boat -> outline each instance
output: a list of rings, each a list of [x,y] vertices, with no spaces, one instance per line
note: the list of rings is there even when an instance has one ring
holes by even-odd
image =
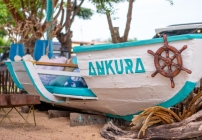
[[[162,106],[167,108],[171,107],[184,100],[198,84],[202,76],[201,54],[202,50],[202,34],[186,34],[174,36],[166,36],[164,33],[163,37],[146,40],[113,44],[105,44],[85,46],[80,46],[74,47],[74,52],[76,55],[80,72],[71,72],[48,70],[39,70],[35,68],[36,63],[28,61],[10,62],[6,62],[7,65],[15,83],[32,95],[40,95],[42,101],[69,107],[100,113],[110,117],[119,118],[129,121],[133,118],[133,115],[137,114],[144,108],[155,106]],[[41,81],[39,75],[42,74],[83,77],[89,87],[78,87],[74,88],[70,87],[44,86]]]

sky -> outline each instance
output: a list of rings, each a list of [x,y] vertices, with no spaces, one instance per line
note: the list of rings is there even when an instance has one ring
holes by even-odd
[[[170,5],[169,1],[163,0],[136,0],[133,5],[132,19],[131,23],[131,27],[129,33],[129,39],[137,38],[138,40],[151,39],[155,34],[155,28],[161,28],[165,27],[169,25],[187,23],[202,22],[202,0],[173,0],[174,5]],[[72,41],[80,41],[107,40],[111,37],[106,17],[105,15],[97,14],[93,5],[87,1],[85,1],[82,7],[93,8],[94,14],[90,20],[84,20],[76,18],[72,26],[73,36]],[[128,1],[120,3],[116,6],[117,10],[114,16],[119,18],[113,21],[114,27],[119,27],[120,36],[122,36],[125,28],[126,19],[128,6]]]

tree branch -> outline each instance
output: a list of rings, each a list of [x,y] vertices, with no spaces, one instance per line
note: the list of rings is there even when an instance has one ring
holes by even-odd
[[[22,10],[24,18],[26,18],[25,11],[24,12],[25,7],[24,2],[23,0],[20,0],[21,4],[23,10]]]
[[[110,32],[111,32],[112,42],[114,43],[118,43],[119,42],[116,35],[115,34],[113,25],[111,19],[110,13],[106,13],[108,23]]]
[[[40,14],[39,21],[41,23],[43,16],[43,6],[42,4],[40,13],[39,16]]]
[[[67,32],[71,29],[69,29],[71,24],[70,23],[71,12],[72,12],[71,0],[68,0],[67,7],[66,20],[65,24],[66,32]]]
[[[78,0],[75,0],[72,7],[74,7],[72,8],[76,7],[77,1]]]
[[[121,40],[121,42],[126,42],[127,41],[130,28],[131,21],[132,17],[132,13],[133,5],[134,0],[129,0],[129,4],[127,16],[127,19],[125,28],[124,35]]]
[[[82,4],[83,4],[84,0],[82,0],[76,9],[74,10],[73,15],[70,22],[70,27],[73,22],[75,17],[79,11]],[[76,0],[75,0],[75,2],[76,4]],[[73,6],[73,8],[74,8],[74,7]]]
[[[61,21],[60,22],[61,29],[58,30],[56,34],[60,33],[64,27],[66,23],[66,22],[63,24],[62,25],[64,18],[64,9],[62,9]]]
[[[60,13],[63,8],[63,0],[62,0],[60,4],[60,6],[58,11],[56,15],[53,19],[56,20],[60,14]]]
[[[35,6],[32,6],[36,3],[34,2],[30,2],[31,15],[36,15],[37,10],[34,8],[33,7]]]
[[[3,1],[6,5],[6,6],[9,11],[15,22],[22,21],[23,21],[22,17],[20,15],[14,7],[15,6],[11,6],[9,5],[10,1],[11,0],[3,0]]]

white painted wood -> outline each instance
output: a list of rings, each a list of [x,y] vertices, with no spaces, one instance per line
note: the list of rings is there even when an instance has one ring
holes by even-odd
[[[27,73],[24,68],[23,64],[20,62],[13,62],[11,63],[16,74],[18,79],[21,84],[23,83],[24,85],[24,83],[27,84],[31,84],[32,86],[32,84],[27,74]]]
[[[39,74],[56,75],[65,76],[72,76],[81,77],[80,73],[76,72],[72,72],[62,71],[46,70],[41,69],[37,69],[36,72]]]
[[[25,61],[25,64],[30,73],[31,77],[32,77],[35,84],[34,87],[36,88],[37,86],[38,90],[36,89],[37,92],[40,92],[40,95],[46,99],[46,100],[48,99],[53,102],[57,102],[55,103],[61,102],[61,98],[58,98],[51,93],[45,88],[40,79],[38,74],[37,73],[35,68],[32,63],[32,62]]]
[[[25,62],[27,66],[27,67],[30,71],[32,77],[34,77],[35,84],[36,84],[38,88],[44,95],[43,97],[37,90],[33,84],[26,71],[22,63],[23,62],[14,62],[12,63],[11,63],[19,81],[23,86],[24,88],[29,94],[34,95],[40,95],[42,101],[47,101],[48,98],[51,101],[57,102],[61,101],[61,98],[57,97],[56,97],[51,93],[47,91],[40,80],[40,79],[32,63],[30,62]],[[44,98],[45,97],[47,98]]]
[[[153,106],[163,102],[164,102],[176,95],[184,85],[186,81],[198,82],[202,76],[202,65],[199,66],[202,55],[199,53],[202,52],[202,47],[198,47],[202,44],[202,39],[194,39],[182,41],[171,42],[168,44],[175,47],[179,50],[185,45],[189,46],[186,50],[181,53],[184,67],[192,70],[192,74],[188,74],[183,71],[178,75],[174,79],[175,84],[175,88],[171,88],[171,83],[169,78],[166,78],[159,74],[154,77],[150,75],[156,71],[154,64],[154,57],[150,54],[148,54],[147,50],[151,50],[155,52],[161,47],[163,46],[163,43],[141,46],[138,46],[125,48],[121,48],[99,51],[77,53],[78,62],[81,74],[85,79],[89,88],[95,93],[100,100],[104,100],[116,114],[122,115],[133,114],[132,112],[136,112],[142,108]],[[117,75],[113,75],[111,72],[109,75],[95,76],[89,76],[89,62],[92,62],[96,68],[95,62],[98,62],[108,60],[114,60],[125,59],[128,58],[132,59],[132,60],[135,65],[137,58],[141,58],[146,71],[146,73],[140,73]],[[114,70],[116,65],[112,64]]]
[[[66,95],[53,93],[53,95],[61,97],[71,98],[80,99],[84,99],[85,100],[86,99],[91,100],[95,100],[99,99],[96,97],[92,97],[80,96]]]

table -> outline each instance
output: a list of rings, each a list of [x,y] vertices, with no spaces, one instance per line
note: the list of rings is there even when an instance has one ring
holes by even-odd
[[[22,117],[25,122],[24,126],[23,124],[23,129],[25,125],[26,124],[30,125],[29,124],[27,120],[29,116],[29,115],[33,109],[33,111],[34,123],[36,127],[36,122],[34,110],[34,105],[39,104],[40,104],[40,96],[36,95],[17,94],[0,94],[0,109],[2,109],[5,115],[4,116],[0,121],[0,125],[6,117],[7,118],[8,118],[11,123],[13,126],[14,127],[15,127],[14,123],[11,120],[8,115],[9,115],[9,114],[12,110],[16,110],[18,114]],[[17,107],[21,107],[24,106],[26,105],[30,106],[30,108],[27,116],[25,119],[24,116],[18,111]],[[7,113],[4,108],[10,108],[10,109]]]

